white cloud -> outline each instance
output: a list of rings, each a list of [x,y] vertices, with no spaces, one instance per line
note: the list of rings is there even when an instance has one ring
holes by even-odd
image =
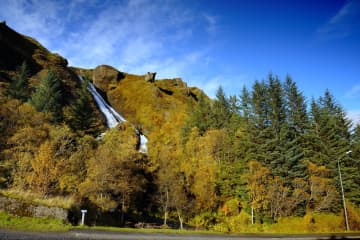
[[[360,110],[351,110],[347,112],[347,114],[348,118],[352,120],[354,124],[360,124]]]
[[[238,95],[240,94],[240,90],[250,78],[245,74],[239,74],[233,73],[233,75],[214,75],[216,76],[205,74],[207,75],[197,75],[195,76],[195,80],[193,81],[194,85],[201,88],[209,97],[214,98],[215,98],[216,94],[216,92],[220,86],[222,87],[227,95],[227,96],[234,95]]]
[[[207,38],[206,34],[213,36],[218,29],[218,18],[207,13],[202,9],[200,15],[198,10],[181,1],[163,0],[159,1],[145,0],[102,1],[98,0],[87,1],[83,0],[75,0],[68,3],[61,1],[36,0],[32,1],[22,0],[6,0],[0,10],[0,17],[9,21],[8,25],[18,31],[37,39],[52,51],[57,52],[68,59],[70,65],[88,68],[92,68],[102,64],[112,65],[122,71],[138,74],[143,74],[150,70],[158,72],[157,78],[168,78],[181,77],[191,86],[198,86],[206,91],[210,96],[214,96],[216,90],[220,84],[224,86],[225,80],[208,74],[209,63],[215,58],[211,55],[211,41],[215,40]],[[26,23],[22,20],[26,18]]]
[[[48,46],[52,40],[63,34],[64,30],[64,26],[60,15],[63,10],[63,6],[55,1],[51,2],[51,1],[36,0],[32,1],[20,0],[15,1],[9,0],[5,0],[1,2],[0,13],[0,19],[6,20],[10,26],[14,26],[16,30],[22,33],[25,33],[31,36],[36,36],[36,38],[46,46]]]

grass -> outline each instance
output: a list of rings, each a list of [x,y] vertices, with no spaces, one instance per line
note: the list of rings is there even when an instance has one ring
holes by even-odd
[[[140,229],[130,228],[110,227],[100,226],[79,226],[75,227],[64,223],[60,220],[56,219],[45,218],[23,217],[13,216],[1,211],[0,212],[0,228],[21,231],[46,232],[63,232],[68,231],[73,229],[78,230],[84,230],[111,231],[116,232],[139,233],[149,233],[172,234],[192,235],[195,234],[216,234],[220,235],[227,234],[225,235],[251,234],[249,235],[255,234],[266,235],[268,236],[281,233],[282,234],[289,235],[298,234],[296,235],[307,234],[304,232],[290,231],[270,232],[255,232],[257,231],[238,233],[223,233],[214,231],[194,230],[166,229],[150,229],[144,228]],[[306,233],[319,234],[319,232],[308,232]],[[333,233],[340,233],[343,231],[330,232]]]
[[[184,234],[188,235],[197,234],[219,234],[217,235],[226,234],[226,233],[219,232],[206,230],[190,230],[170,229],[164,228],[166,229],[140,228],[126,228],[116,227],[96,226],[89,227],[87,226],[79,226],[73,228],[76,229],[92,230],[107,231],[119,232],[136,233],[151,233],[172,234]]]
[[[0,228],[11,229],[11,230],[34,231],[40,232],[49,231],[53,231],[62,232],[67,231],[71,229],[71,225],[67,224],[64,224],[61,220],[55,219],[45,218],[41,218],[23,217],[13,216],[1,211],[0,212]]]
[[[65,197],[59,196],[43,198],[44,197],[40,195],[29,191],[18,190],[16,189],[7,189],[3,190],[0,190],[0,194],[4,195],[4,196],[17,199],[22,200],[27,203],[29,203],[43,205],[50,207],[59,207],[67,209],[71,207],[75,202],[75,200],[73,196],[69,196]]]

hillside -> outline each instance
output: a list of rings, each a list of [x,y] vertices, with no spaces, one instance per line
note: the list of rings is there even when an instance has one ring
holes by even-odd
[[[45,202],[50,205],[65,206],[69,212],[68,221],[78,225],[79,209],[88,209],[87,225],[135,226],[138,222],[147,222],[164,227],[190,227],[226,232],[329,232],[343,231],[347,226],[352,230],[360,230],[360,126],[354,126],[346,117],[345,111],[328,90],[319,98],[308,101],[289,75],[283,81],[270,73],[265,80],[255,82],[250,89],[245,88],[236,96],[228,96],[220,86],[214,99],[209,99],[200,88],[190,87],[180,78],[168,79],[156,79],[152,73],[141,75],[127,73],[108,65],[100,65],[93,69],[69,67],[65,58],[46,49],[36,40],[16,32],[2,22],[0,26],[0,120],[0,185],[2,194],[32,203]],[[102,111],[105,107],[109,113],[116,111],[128,121],[116,120],[111,129]],[[148,140],[147,151],[141,151],[140,144],[144,134]],[[104,104],[100,110],[98,101]]]
[[[196,103],[197,95],[204,93],[195,88],[188,88],[185,83],[178,79],[158,80],[154,83],[150,84],[144,80],[144,76],[139,76],[121,72],[109,66],[105,67],[104,73],[98,73],[102,71],[103,65],[93,69],[84,69],[73,67],[68,67],[67,60],[55,53],[50,52],[34,39],[20,34],[9,28],[4,21],[1,25],[1,48],[2,56],[0,60],[0,83],[4,86],[2,90],[6,89],[8,83],[18,67],[25,61],[29,67],[30,72],[29,85],[29,89],[34,89],[39,83],[41,78],[45,76],[48,71],[54,71],[59,75],[64,87],[64,92],[63,100],[65,105],[70,105],[76,97],[76,90],[80,84],[77,74],[82,74],[90,77],[96,86],[111,105],[122,114],[137,127],[141,128],[146,135],[160,128],[167,122],[175,122],[176,115],[184,117],[188,110],[188,106],[192,107]],[[104,129],[105,119],[96,107],[96,103],[92,102],[92,107],[96,113],[96,118],[98,122],[95,127],[97,128]],[[178,131],[184,119],[181,119],[179,125],[174,124],[174,131]],[[107,73],[111,69],[112,73]]]

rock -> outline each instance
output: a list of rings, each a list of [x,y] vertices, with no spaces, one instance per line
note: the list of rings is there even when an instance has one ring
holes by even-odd
[[[2,196],[0,196],[0,209],[8,213],[16,216],[35,217],[45,217],[59,219],[63,221],[67,221],[68,215],[68,211],[69,210],[58,207],[51,207],[40,205],[30,204],[20,200],[6,197]]]
[[[144,77],[145,81],[150,82],[151,82],[151,83],[155,81],[156,72],[148,72]]]
[[[95,86],[104,92],[106,92],[109,88],[110,83],[115,83],[124,78],[124,75],[116,69],[110,66],[106,65],[101,65],[99,66],[98,66],[94,69],[92,78]]]

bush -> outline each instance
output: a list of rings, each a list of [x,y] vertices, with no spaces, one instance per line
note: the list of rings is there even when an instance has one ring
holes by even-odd
[[[359,231],[360,229],[360,209],[354,206],[352,203],[348,202],[347,203],[347,209],[349,225],[351,231]],[[345,226],[345,220],[343,217],[342,226]]]
[[[195,226],[197,230],[207,229],[205,230],[207,230],[211,228],[215,225],[217,220],[217,216],[216,213],[210,212],[204,212],[199,215],[196,215],[190,222],[191,225]]]
[[[225,202],[222,208],[221,209],[221,213],[222,211],[225,216],[234,216],[239,214],[240,206],[240,201],[238,199],[234,198]]]
[[[343,218],[344,217],[333,214],[322,213],[320,214],[314,214],[315,230],[317,232],[336,232],[343,231],[344,229],[344,224],[342,224],[343,220]]]
[[[342,222],[342,217],[334,214],[326,213],[319,213],[315,214],[309,213],[302,217],[290,217],[280,218],[276,224],[271,225],[269,231],[279,233],[297,233],[316,232],[320,233],[321,232],[338,232],[344,230]]]

